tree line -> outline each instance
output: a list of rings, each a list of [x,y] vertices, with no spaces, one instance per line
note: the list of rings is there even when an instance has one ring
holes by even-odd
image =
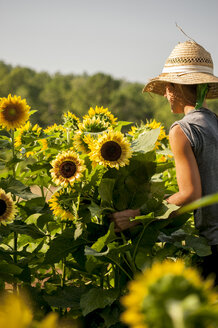
[[[109,109],[119,120],[123,120],[135,123],[152,119],[159,121],[168,129],[174,120],[182,118],[171,113],[169,105],[164,97],[152,94],[142,93],[143,84],[130,82],[122,79],[115,79],[110,75],[99,72],[93,75],[89,75],[85,73],[81,75],[69,74],[62,74],[58,72],[54,74],[50,74],[47,72],[36,72],[35,70],[25,67],[9,65],[0,60],[0,97],[6,97],[10,93],[26,99],[32,110],[38,110],[31,118],[33,124],[37,123],[43,127],[61,122],[61,117],[64,112],[70,111],[81,118],[85,115],[90,107],[103,106]],[[218,100],[210,100],[207,105],[218,114]]]

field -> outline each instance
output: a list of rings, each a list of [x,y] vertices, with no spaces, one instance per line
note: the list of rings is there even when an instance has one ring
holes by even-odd
[[[192,212],[196,203],[182,211],[176,205],[168,204],[164,199],[178,190],[173,157],[169,148],[168,137],[162,124],[153,120],[135,124],[117,119],[107,108],[101,107],[90,108],[81,120],[69,111],[63,115],[61,124],[55,124],[46,128],[31,124],[29,105],[18,96],[1,99],[0,126],[0,169],[0,288],[1,292],[0,315],[0,327],[16,328],[55,327],[119,328],[124,327],[138,328],[155,327],[165,328],[217,327],[218,314],[216,290],[213,286],[213,280],[202,280],[199,269],[203,256],[210,255],[211,251],[205,239],[199,236],[194,226]],[[140,216],[131,219],[139,224],[118,233],[110,215],[127,209],[140,209]],[[209,199],[198,202],[197,206],[205,206],[208,201],[217,201],[217,195]],[[13,316],[9,315],[13,308]]]

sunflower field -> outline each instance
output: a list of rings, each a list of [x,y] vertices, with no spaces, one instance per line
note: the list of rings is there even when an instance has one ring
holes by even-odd
[[[188,212],[172,215],[179,208],[164,201],[165,197],[177,191],[174,162],[164,127],[153,119],[135,126],[134,122],[118,121],[107,108],[101,107],[90,108],[81,120],[69,111],[64,114],[60,125],[55,124],[44,129],[31,123],[30,116],[36,111],[31,111],[25,99],[9,94],[7,98],[0,98],[0,299],[0,328],[54,328],[61,327],[84,328],[119,328],[123,327],[140,328],[171,328],[218,327],[218,295],[213,287],[212,280],[203,281],[197,269],[202,256],[210,255],[211,251],[204,238],[200,237],[194,227],[192,213]],[[136,224],[130,229],[118,233],[110,214],[126,209],[140,209],[140,216],[130,219]]]

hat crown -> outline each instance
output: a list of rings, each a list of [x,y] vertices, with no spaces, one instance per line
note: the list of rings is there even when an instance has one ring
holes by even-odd
[[[170,55],[167,59],[164,67],[168,67],[186,65],[196,65],[205,66],[209,67],[213,69],[213,61],[211,56],[209,52],[208,52],[201,46],[195,42],[193,41],[187,41],[183,43],[179,43],[173,50]]]

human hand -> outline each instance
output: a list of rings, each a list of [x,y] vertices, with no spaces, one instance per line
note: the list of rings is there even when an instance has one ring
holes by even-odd
[[[130,218],[135,218],[136,216],[140,216],[140,211],[139,209],[135,210],[129,209],[122,211],[113,213],[110,217],[110,218],[115,224],[115,232],[120,232],[129,228],[131,228],[139,224],[140,223],[138,220],[134,221],[130,221]]]

